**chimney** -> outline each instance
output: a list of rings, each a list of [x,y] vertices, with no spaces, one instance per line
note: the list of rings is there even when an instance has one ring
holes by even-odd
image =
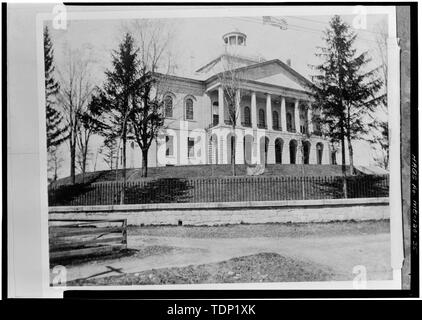
[[[290,67],[291,67],[291,59],[290,58],[286,60],[286,64]]]

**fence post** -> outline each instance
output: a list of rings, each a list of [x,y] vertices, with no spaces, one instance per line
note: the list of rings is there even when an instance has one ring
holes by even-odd
[[[127,219],[124,219],[123,222],[122,226],[123,228],[122,233],[123,239],[123,243],[126,250],[127,246]]]

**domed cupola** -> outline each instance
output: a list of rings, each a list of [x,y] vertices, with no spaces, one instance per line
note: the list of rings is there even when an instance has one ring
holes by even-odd
[[[237,47],[246,46],[246,38],[247,38],[246,34],[243,33],[236,30],[231,32],[230,32],[223,35],[224,44],[228,47]]]
[[[227,33],[222,36],[223,41],[224,45],[224,53],[229,56],[232,56],[249,60],[255,62],[260,62],[264,60],[262,56],[253,51],[252,48],[247,47],[247,34],[243,33],[236,29],[235,30]]]

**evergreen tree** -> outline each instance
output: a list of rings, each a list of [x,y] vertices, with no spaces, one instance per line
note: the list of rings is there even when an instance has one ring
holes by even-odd
[[[136,86],[139,85],[138,80],[139,67],[140,63],[138,57],[138,50],[135,46],[133,37],[128,33],[126,33],[123,40],[120,44],[118,50],[112,51],[112,69],[106,71],[106,80],[100,97],[104,111],[107,115],[105,118],[103,134],[106,140],[118,136],[122,144],[123,183],[126,183],[126,149],[128,138],[128,130],[129,114],[134,93]],[[124,201],[124,187],[122,190],[121,201]]]
[[[61,144],[66,138],[66,129],[63,125],[61,114],[55,109],[56,99],[56,95],[59,90],[59,84],[54,77],[54,53],[53,46],[50,37],[47,25],[44,29],[44,55],[45,77],[45,86],[46,108],[46,123],[47,145],[47,150],[55,150],[57,146]]]
[[[342,21],[339,16],[334,16],[330,22],[330,27],[325,31],[324,39],[326,43],[326,47],[319,47],[316,56],[323,60],[322,64],[315,66],[318,74],[312,77],[314,84],[313,88],[314,98],[313,108],[318,116],[324,134],[334,142],[339,142],[341,146],[343,175],[346,176],[345,155],[345,143],[347,140],[351,175],[353,171],[353,151],[352,140],[364,136],[368,131],[368,126],[365,119],[382,100],[382,97],[375,97],[382,85],[382,81],[377,77],[377,70],[366,71],[370,59],[365,51],[357,55],[353,45],[357,36],[351,29],[349,25]],[[347,196],[346,181],[343,186],[345,195]]]

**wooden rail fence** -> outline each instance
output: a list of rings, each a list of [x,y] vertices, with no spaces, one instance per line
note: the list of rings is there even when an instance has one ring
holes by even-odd
[[[54,261],[68,258],[81,257],[94,254],[105,254],[110,252],[127,248],[127,219],[108,219],[104,220],[82,219],[75,220],[67,219],[49,219],[49,237],[50,261]]]

